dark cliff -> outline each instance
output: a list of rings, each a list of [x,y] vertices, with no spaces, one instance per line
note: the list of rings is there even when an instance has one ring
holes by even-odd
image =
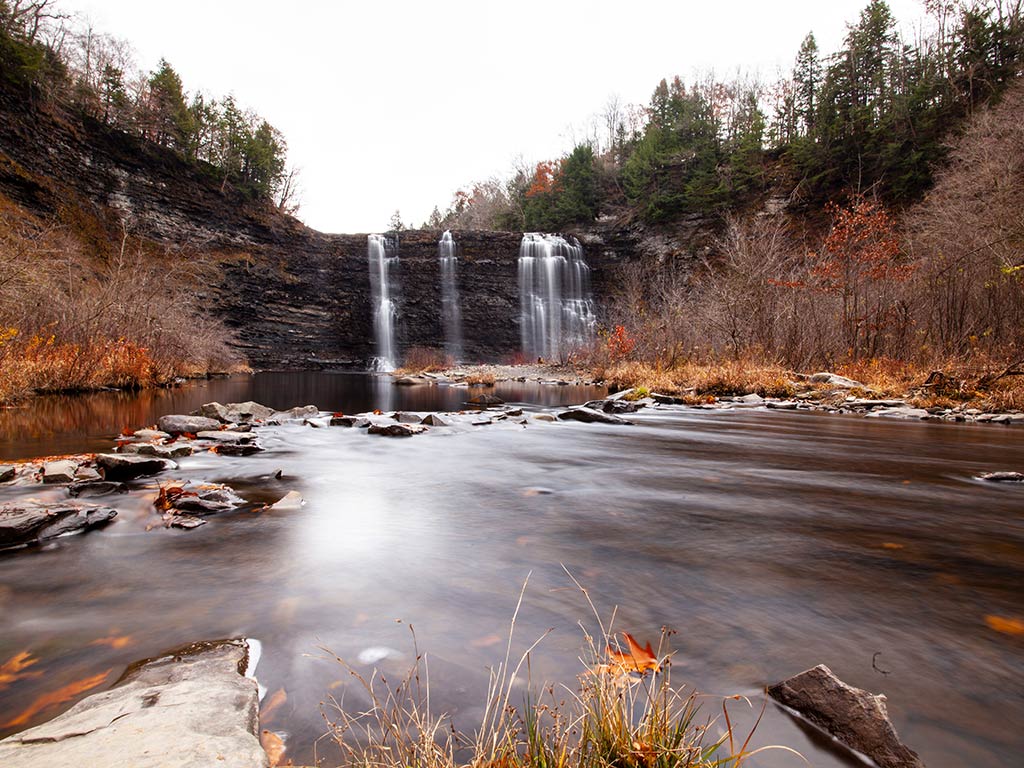
[[[6,84],[0,90],[0,194],[34,214],[70,228],[93,243],[98,254],[113,251],[124,230],[187,258],[213,258],[219,277],[210,284],[195,286],[211,311],[222,316],[237,334],[238,344],[255,367],[300,368],[363,364],[374,355],[366,235],[330,235],[315,231],[264,203],[223,184],[211,167],[188,162],[174,152],[126,134]],[[458,275],[466,359],[493,360],[513,355],[519,348],[519,302],[517,276],[518,233],[455,232],[459,256]],[[441,232],[412,231],[401,234],[396,275],[398,286],[398,347],[442,346],[437,242]],[[610,291],[614,264],[638,251],[636,236],[612,230],[583,238],[597,302]]]

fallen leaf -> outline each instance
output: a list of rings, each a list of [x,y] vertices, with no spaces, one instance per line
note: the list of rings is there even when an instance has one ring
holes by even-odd
[[[122,649],[132,644],[132,636],[112,636],[96,639],[89,645],[97,646],[106,645],[113,649]]]
[[[641,647],[638,642],[631,634],[625,632],[621,633],[627,644],[628,652],[620,651],[608,645],[609,665],[613,668],[618,667],[621,673],[627,674],[633,672],[643,674],[649,670],[656,671],[660,670],[660,664],[655,656],[650,641],[645,647]]]
[[[884,549],[895,550],[900,550],[904,548],[904,545],[902,544],[891,542],[885,542],[881,545]]]
[[[11,683],[24,678],[40,676],[41,672],[24,672],[30,667],[37,663],[38,659],[32,657],[31,653],[27,651],[22,651],[0,666],[0,690],[4,689]]]
[[[260,707],[260,719],[261,723],[269,723],[273,718],[276,712],[287,700],[287,695],[284,687],[280,688],[267,698],[266,703]]]
[[[283,741],[280,736],[273,732],[268,730],[262,730],[260,738],[260,742],[269,759],[269,764],[270,768],[276,768],[280,763],[286,748]]]
[[[1024,635],[1024,621],[1015,618],[1011,618],[993,615],[985,615],[985,623],[992,629],[998,632],[1016,636]]]
[[[111,668],[104,672],[97,675],[70,683],[57,690],[41,695],[34,700],[31,705],[15,718],[3,724],[4,728],[16,727],[25,725],[37,714],[51,707],[62,704],[103,683],[111,673]]]

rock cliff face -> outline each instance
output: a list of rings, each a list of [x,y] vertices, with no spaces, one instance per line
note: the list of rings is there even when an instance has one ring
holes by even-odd
[[[0,194],[36,214],[77,228],[101,250],[119,242],[122,228],[187,258],[200,254],[216,257],[221,277],[214,285],[196,285],[196,291],[236,330],[240,346],[255,367],[301,368],[364,364],[374,354],[366,235],[330,235],[317,232],[222,183],[211,167],[196,167],[172,152],[4,85],[0,88]],[[510,356],[519,350],[518,233],[455,232],[466,359],[493,360]],[[441,232],[413,231],[401,235],[396,270],[399,316],[397,337],[399,348],[442,346],[440,272],[436,246]],[[594,295],[599,304],[612,288],[614,265],[638,252],[636,237],[622,231],[584,237],[586,259],[592,269]]]

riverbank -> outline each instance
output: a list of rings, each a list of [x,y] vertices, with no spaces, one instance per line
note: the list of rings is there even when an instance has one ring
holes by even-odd
[[[737,402],[774,408],[812,410],[834,413],[862,413],[919,419],[1004,424],[1024,424],[1024,372],[1019,365],[979,370],[966,367],[941,371],[898,362],[877,360],[838,367],[836,371],[797,372],[778,366],[728,360],[711,364],[683,363],[667,368],[632,361],[609,366],[527,365],[477,365],[416,372],[405,369],[394,373],[396,384],[444,382],[470,386],[485,386],[504,381],[531,381],[545,384],[607,386],[611,392],[632,389],[631,400],[654,395],[666,403],[699,407],[729,407]]]

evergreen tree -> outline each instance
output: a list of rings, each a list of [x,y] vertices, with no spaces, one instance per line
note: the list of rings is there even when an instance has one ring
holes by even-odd
[[[822,67],[814,34],[809,32],[802,42],[794,67],[793,78],[794,87],[792,96],[795,115],[801,123],[802,134],[807,135],[813,131],[815,124],[815,114],[817,107],[817,92],[821,85],[822,75]]]
[[[149,78],[149,96],[145,127],[150,139],[161,145],[185,150],[193,128],[180,77],[166,60],[161,59],[158,69]]]

